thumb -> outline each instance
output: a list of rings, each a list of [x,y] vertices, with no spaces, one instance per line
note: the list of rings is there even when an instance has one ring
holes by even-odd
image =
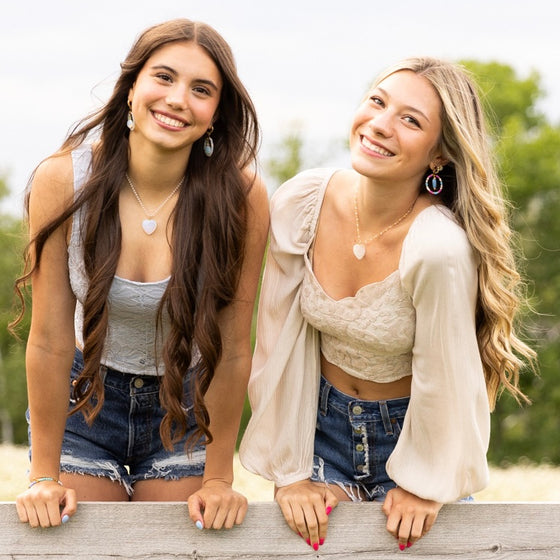
[[[392,508],[393,504],[393,494],[390,490],[387,494],[382,507],[382,510],[385,515],[388,516]]]
[[[188,505],[189,515],[191,519],[195,525],[199,530],[204,528],[203,514],[204,504],[202,498],[196,494],[192,494],[188,499]]]
[[[72,489],[67,489],[61,501],[64,505],[60,513],[62,522],[65,524],[76,511],[77,509],[77,500],[75,491]]]
[[[331,515],[330,514],[334,508],[338,505],[339,501],[335,494],[329,490],[327,489],[325,493],[324,501],[325,505],[325,511],[327,515]]]

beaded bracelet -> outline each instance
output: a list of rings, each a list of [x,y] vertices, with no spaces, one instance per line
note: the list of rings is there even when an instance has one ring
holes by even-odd
[[[60,485],[63,486],[62,482],[59,480],[55,478],[51,477],[40,477],[32,479],[28,487],[29,488],[33,487],[36,484],[41,482],[50,481],[55,482]]]

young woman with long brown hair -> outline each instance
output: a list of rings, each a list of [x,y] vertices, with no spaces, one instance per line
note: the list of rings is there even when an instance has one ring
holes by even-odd
[[[250,325],[268,227],[267,193],[254,168],[259,132],[254,106],[238,77],[231,50],[222,37],[208,25],[181,19],[150,27],[138,37],[121,66],[121,72],[108,103],[73,129],[58,152],[41,163],[33,174],[27,201],[30,235],[26,271],[16,286],[32,285],[32,317],[26,355],[30,430],[30,487],[16,499],[20,520],[42,528],[68,521],[80,500],[189,500],[190,517],[200,528],[230,527],[244,519],[247,500],[232,489],[233,457],[251,362]]]

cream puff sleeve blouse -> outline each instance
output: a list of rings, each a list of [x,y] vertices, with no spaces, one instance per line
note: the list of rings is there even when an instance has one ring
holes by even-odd
[[[412,353],[412,386],[410,402],[398,442],[387,463],[387,472],[397,485],[421,497],[447,503],[481,490],[488,482],[486,455],[489,439],[489,405],[475,331],[475,311],[478,285],[476,259],[464,232],[455,222],[450,211],[441,206],[431,206],[415,218],[404,241],[399,266],[400,281],[415,310],[415,331]],[[260,298],[257,328],[257,342],[249,388],[252,415],[240,448],[241,461],[247,469],[283,486],[311,477],[320,369],[320,335],[301,315],[299,296],[305,269],[304,256],[313,242],[324,192],[334,169],[317,169],[301,173],[278,189],[271,201],[271,237]]]

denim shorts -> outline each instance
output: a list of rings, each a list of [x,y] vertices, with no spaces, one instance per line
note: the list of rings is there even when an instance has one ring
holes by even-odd
[[[102,408],[91,426],[87,424],[81,411],[69,416],[66,423],[61,456],[61,472],[107,477],[122,484],[131,496],[134,485],[138,480],[159,479],[175,480],[186,477],[203,475],[205,463],[205,447],[200,440],[186,453],[185,448],[187,437],[195,431],[196,425],[192,412],[192,395],[190,389],[191,373],[187,374],[184,381],[184,405],[187,411],[188,431],[184,438],[175,444],[173,452],[164,449],[159,433],[160,424],[165,412],[159,401],[159,382],[157,376],[141,376],[119,372],[102,366],[101,373],[104,378],[105,398]],[[73,386],[83,368],[83,355],[77,348],[72,368],[70,382],[70,410],[76,403]]]
[[[359,400],[338,390],[321,376],[314,449],[314,459],[312,480],[337,485],[354,501],[373,500],[383,500],[387,492],[397,486],[387,475],[385,465],[397,442],[408,406],[409,397],[376,401]]]

